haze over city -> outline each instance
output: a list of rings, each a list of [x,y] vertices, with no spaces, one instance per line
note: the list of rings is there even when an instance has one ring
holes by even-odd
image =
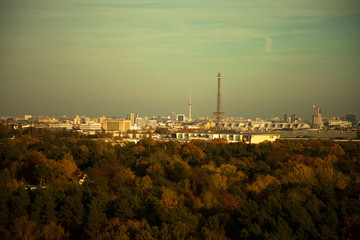
[[[92,116],[124,116],[131,111],[144,115],[167,115],[171,112],[187,113],[190,88],[192,93],[192,113],[194,118],[198,116],[211,116],[216,109],[217,72],[222,72],[222,106],[226,116],[267,117],[295,114],[308,119],[313,114],[312,105],[320,106],[324,115],[356,114],[359,118],[360,34],[360,5],[359,1],[196,1],[170,2],[166,1],[6,1],[0,0],[0,115],[46,114],[56,115],[81,113]]]

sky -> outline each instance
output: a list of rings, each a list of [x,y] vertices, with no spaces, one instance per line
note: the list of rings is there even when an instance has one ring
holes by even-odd
[[[64,114],[71,116],[77,113],[90,116],[124,116],[132,111],[142,116],[166,116],[173,112],[187,114],[190,89],[192,97],[192,117],[210,116],[216,111],[217,73],[222,73],[222,109],[227,117],[264,118],[295,114],[305,119],[311,119],[313,105],[321,107],[323,116],[354,114],[360,119],[360,0],[305,0],[301,1],[281,0],[181,0],[76,0],[0,0],[0,115],[22,115],[26,114],[59,116]]]

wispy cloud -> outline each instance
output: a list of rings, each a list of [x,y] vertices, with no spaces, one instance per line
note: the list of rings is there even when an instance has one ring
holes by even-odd
[[[268,37],[266,37],[265,40],[266,41],[265,48],[266,52],[270,53],[274,52],[272,50],[272,38]]]

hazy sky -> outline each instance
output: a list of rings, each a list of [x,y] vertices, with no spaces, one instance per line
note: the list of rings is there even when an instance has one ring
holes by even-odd
[[[211,116],[216,109],[217,73],[222,72],[222,84],[223,110],[227,116],[266,117],[295,114],[310,119],[313,103],[321,108],[323,115],[360,114],[360,0],[332,0],[273,1],[265,0],[184,0],[180,1],[166,0],[151,1],[139,0],[76,0],[7,0],[0,0],[0,115],[46,114],[55,116],[63,114],[70,116],[78,112],[89,116],[125,116],[130,112],[136,112],[140,115],[169,115],[172,111],[187,114],[190,88],[192,93],[192,116]]]

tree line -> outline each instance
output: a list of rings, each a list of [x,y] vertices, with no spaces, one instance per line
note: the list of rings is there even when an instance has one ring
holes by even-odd
[[[147,138],[136,143],[111,144],[96,138],[91,139],[78,133],[64,130],[54,131],[32,128],[14,129],[7,125],[0,125],[0,239],[288,239],[360,239],[360,142],[336,142],[323,140],[303,141],[280,140],[258,144],[228,143],[222,138],[208,142],[198,140],[187,143],[157,141]],[[85,180],[82,184],[78,183],[81,178]]]

